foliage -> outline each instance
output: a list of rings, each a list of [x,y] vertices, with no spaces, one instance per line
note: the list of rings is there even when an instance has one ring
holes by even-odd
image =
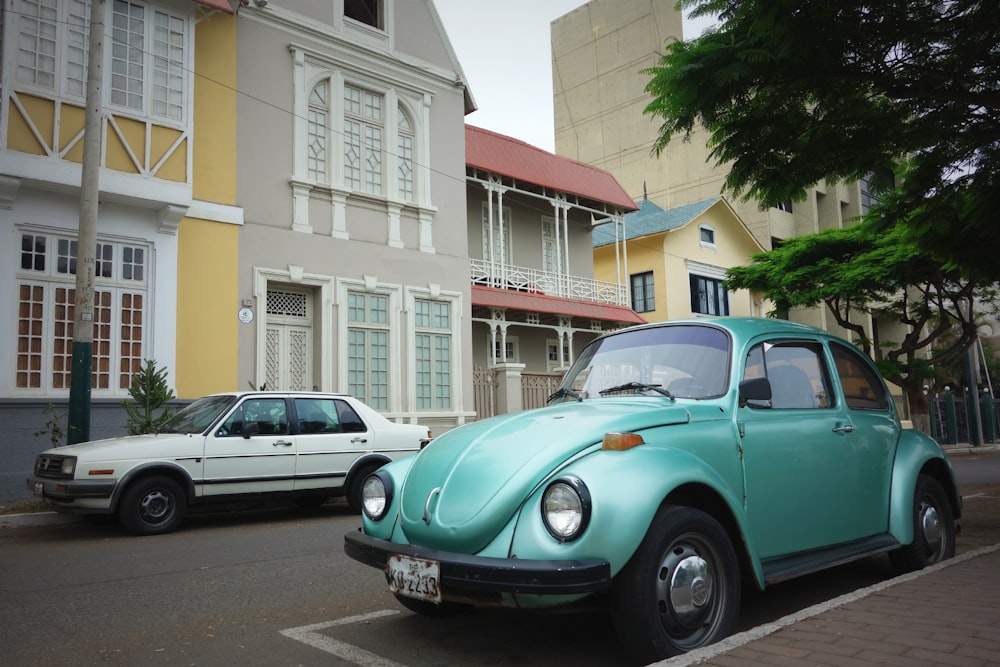
[[[846,0],[831,3],[806,0],[680,0],[679,4],[701,15],[718,15],[720,26],[692,41],[669,43],[658,65],[645,71],[651,76],[647,89],[653,98],[645,111],[662,122],[654,150],[659,153],[677,132],[689,135],[699,124],[709,129],[711,158],[730,167],[725,189],[768,206],[791,199],[802,200],[810,186],[822,180],[860,180],[879,173],[885,193],[871,216],[886,225],[904,223],[919,246],[931,257],[966,274],[1000,279],[1000,263],[995,261],[995,248],[1000,247],[1000,226],[993,220],[1000,207],[1000,4],[994,0]]]
[[[146,360],[140,372],[133,375],[129,391],[132,402],[126,401],[121,402],[128,415],[127,427],[129,435],[135,435],[156,432],[173,414],[173,410],[166,404],[175,397],[167,381],[167,372],[165,368],[159,370],[153,360]],[[154,414],[157,410],[162,410],[158,415]]]
[[[56,407],[52,404],[48,404],[43,409],[43,414],[47,417],[44,428],[34,432],[35,437],[47,436],[53,447],[60,447],[66,434],[62,425],[67,413],[56,413]]]
[[[919,394],[924,380],[934,376],[933,364],[945,367],[956,363],[977,335],[976,304],[996,299],[993,283],[982,284],[963,277],[959,270],[946,268],[919,248],[901,224],[881,231],[871,224],[859,224],[851,227],[827,230],[816,234],[789,239],[773,250],[753,256],[750,266],[729,268],[726,284],[728,289],[745,289],[764,294],[781,312],[794,307],[826,305],[840,326],[852,332],[864,351],[875,358],[885,378],[903,388],[911,399]],[[865,323],[869,317],[893,319],[906,325],[908,332],[901,341],[881,341],[878,350],[866,334]],[[910,404],[919,413],[926,406]]]

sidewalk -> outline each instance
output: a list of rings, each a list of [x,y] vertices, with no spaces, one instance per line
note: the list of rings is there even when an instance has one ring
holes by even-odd
[[[747,667],[754,665],[902,665],[909,667],[939,667],[946,664],[967,667],[1000,665],[1000,545],[975,549],[918,572],[903,575],[814,606],[692,652],[655,664],[671,667],[710,665],[722,667]]]

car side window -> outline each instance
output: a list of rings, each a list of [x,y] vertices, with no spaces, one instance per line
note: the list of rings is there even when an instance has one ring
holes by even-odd
[[[827,408],[832,405],[829,379],[825,369],[822,346],[814,341],[785,340],[761,343],[755,346],[748,352],[743,379],[766,378],[770,381],[772,397],[769,402],[751,401],[749,407],[780,409],[804,409]]]
[[[288,433],[288,424],[286,404],[283,398],[252,398],[245,401],[226,421],[220,431],[231,435],[240,434],[247,436],[260,435],[282,435]]]
[[[345,401],[336,400],[337,410],[343,432],[348,433],[362,433],[368,430],[367,426],[354,409]]]
[[[871,365],[865,362],[857,351],[836,343],[831,343],[831,350],[844,393],[847,406],[852,409],[885,411],[889,409],[890,400],[884,384]]]
[[[303,434],[321,434],[338,433],[342,431],[334,400],[318,398],[295,398],[295,405],[299,432]]]

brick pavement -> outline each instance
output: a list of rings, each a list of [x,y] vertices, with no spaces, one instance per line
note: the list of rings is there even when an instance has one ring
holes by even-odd
[[[820,665],[827,666],[892,665],[920,667],[1000,665],[1000,544],[973,550],[934,566],[870,586],[728,638],[716,644],[655,664],[670,667],[701,665],[724,667],[746,667],[752,665]]]

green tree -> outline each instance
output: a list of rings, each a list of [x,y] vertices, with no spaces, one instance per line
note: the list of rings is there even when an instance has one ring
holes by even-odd
[[[920,249],[902,225],[880,230],[868,223],[790,239],[774,250],[753,256],[750,266],[729,268],[726,283],[728,289],[748,289],[762,294],[774,304],[776,311],[825,305],[841,327],[853,333],[858,346],[875,359],[884,377],[904,390],[914,423],[925,428],[928,403],[921,389],[925,380],[936,376],[932,364],[946,366],[956,363],[977,335],[976,302],[990,302],[997,296],[992,283],[983,284],[964,278],[959,270],[945,267]],[[876,350],[864,326],[870,316],[903,322],[909,332],[899,341],[880,340]]]
[[[926,254],[966,274],[1000,280],[1000,263],[994,258],[1000,239],[996,216],[1000,208],[1000,1],[981,0],[680,0],[679,4],[700,14],[718,15],[719,27],[693,41],[668,43],[658,65],[648,70],[651,101],[645,111],[661,122],[657,153],[678,133],[687,135],[700,124],[709,130],[710,158],[731,168],[725,186],[731,193],[769,205],[804,198],[807,188],[822,179],[861,179],[873,174],[895,174],[872,217],[888,225],[903,223]]]
[[[122,402],[128,416],[127,428],[130,435],[135,435],[154,432],[173,416],[173,410],[166,404],[175,397],[166,379],[167,373],[166,368],[158,369],[153,360],[146,360],[140,371],[132,376],[129,392],[132,402],[126,401]],[[155,414],[157,410],[162,410],[159,414]]]

